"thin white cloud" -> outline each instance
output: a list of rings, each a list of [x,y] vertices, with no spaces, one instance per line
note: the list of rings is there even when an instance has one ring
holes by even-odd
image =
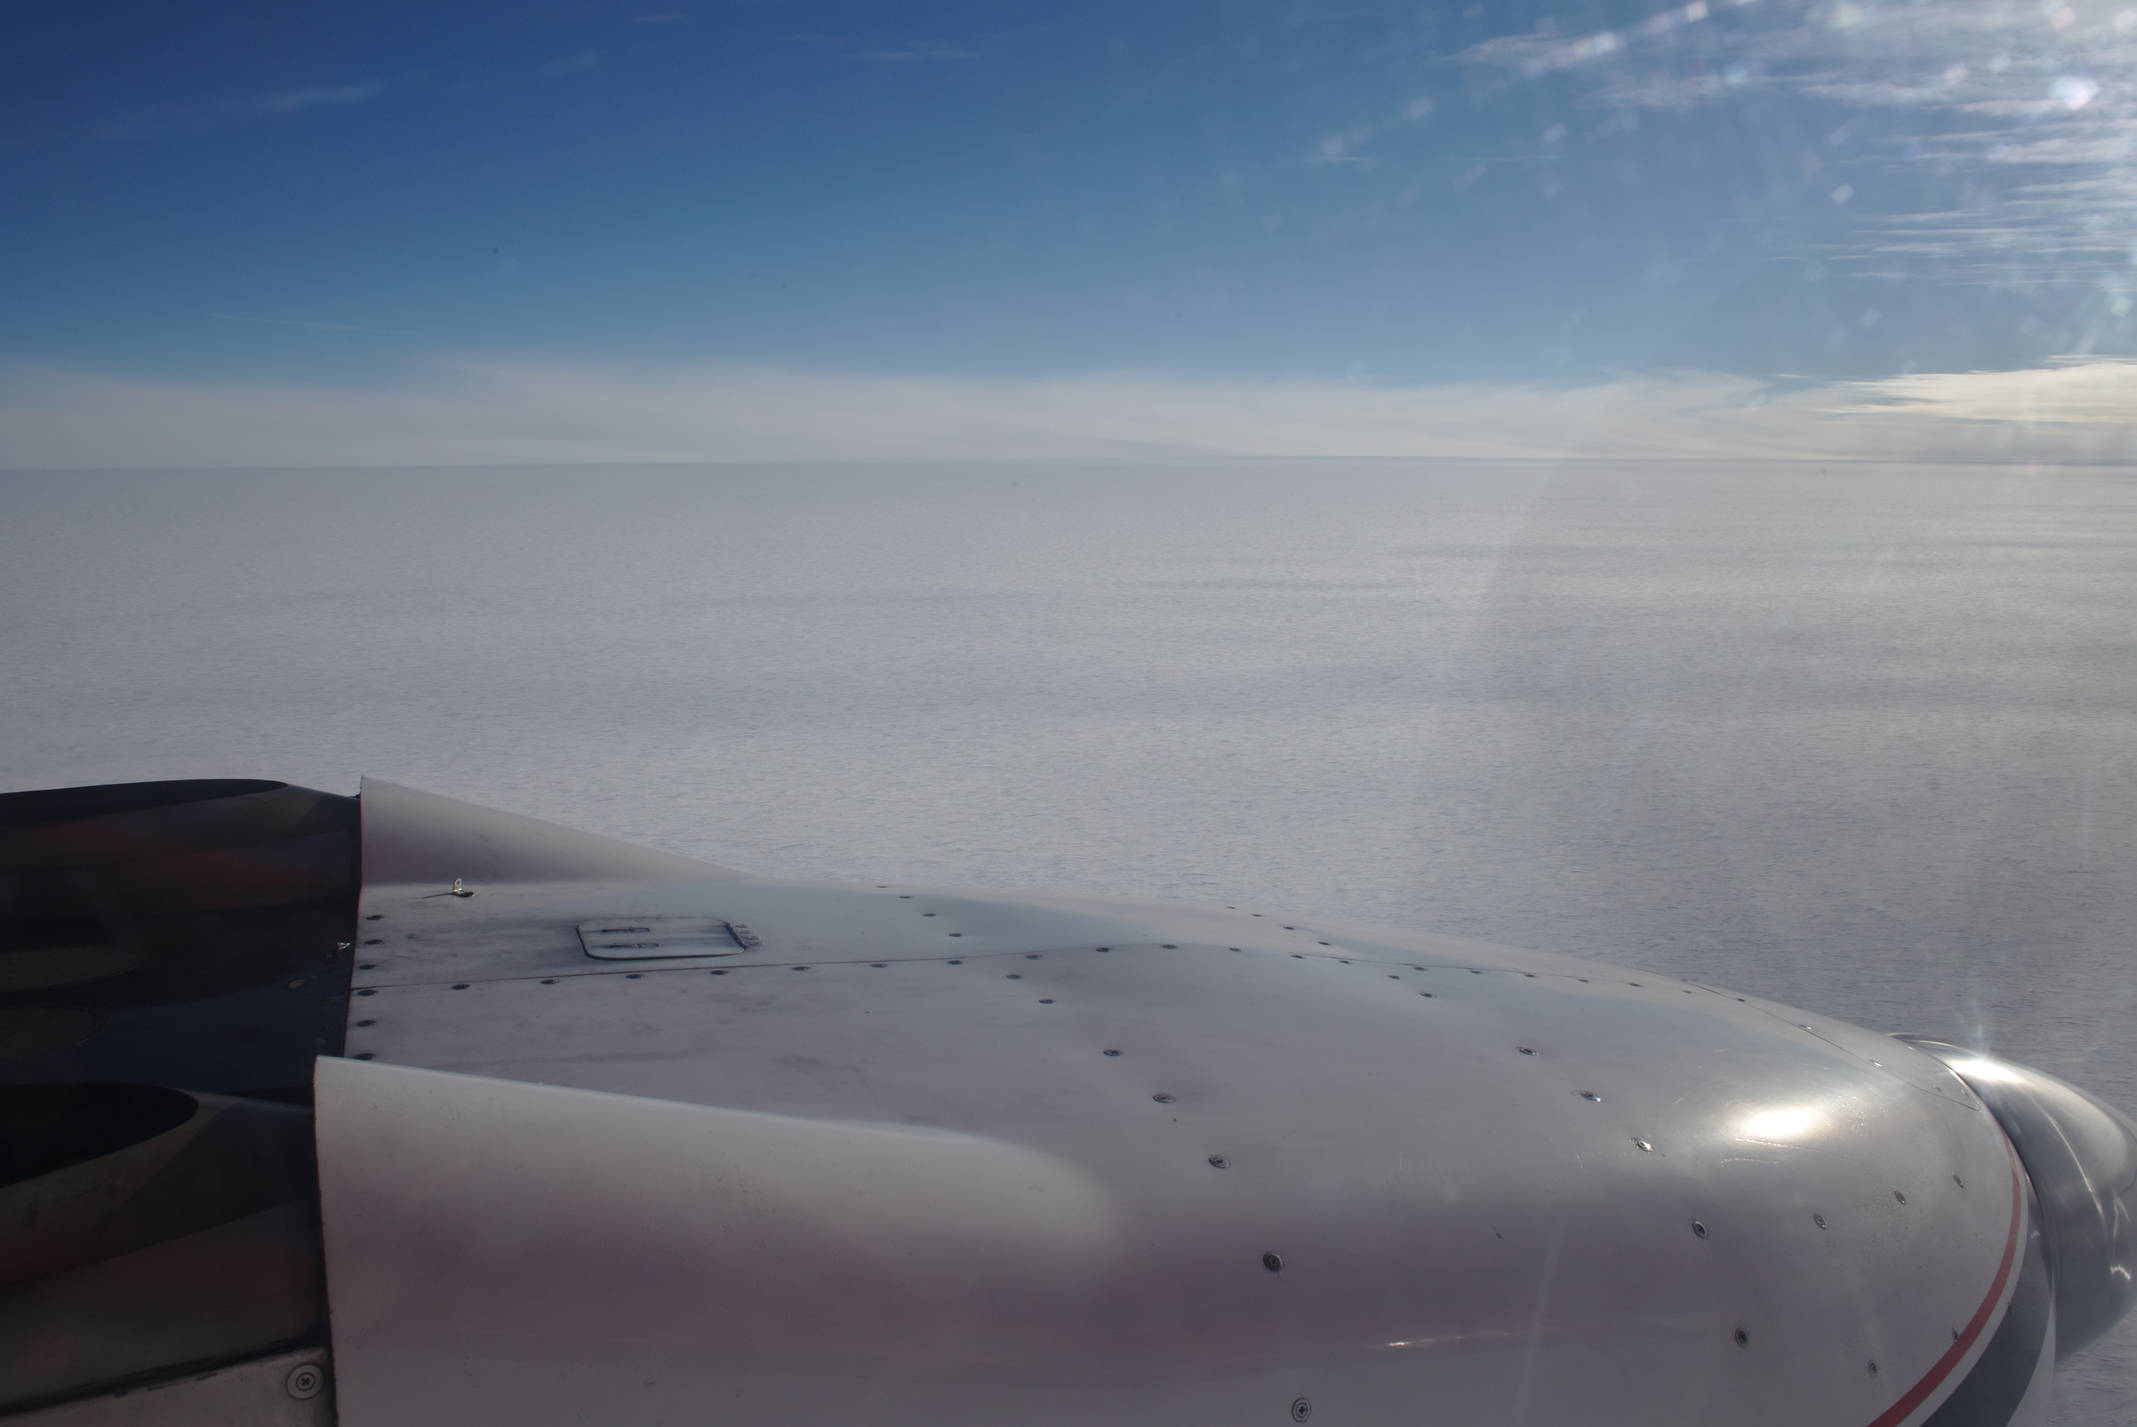
[[[1909,460],[2129,461],[2137,458],[2137,363],[2074,360],[2033,372],[1940,374],[1791,390],[1707,372],[1627,378],[1578,387],[1486,382],[1395,388],[1296,381],[1221,382],[1118,375],[1007,382],[732,366],[626,370],[497,363],[437,364],[395,388],[325,389],[286,384],[147,381],[43,367],[0,372],[0,464],[13,468],[514,464],[548,462],[1082,458],[1591,456],[1661,458],[1852,457]]]
[[[539,67],[538,73],[545,77],[558,77],[589,72],[600,67],[604,57],[597,51],[587,50],[546,63]]]
[[[1788,95],[1882,115],[1905,131],[1885,148],[1848,155],[1852,165],[1977,175],[1994,187],[1967,229],[1986,241],[1946,243],[1936,254],[1943,276],[1999,272],[2017,281],[2041,275],[2068,280],[2128,266],[2121,257],[2096,258],[2084,241],[2106,210],[2121,216],[2137,209],[2137,7],[1975,0],[1880,4],[1847,0],[1768,0],[1755,4],[1694,1],[1620,29],[1568,36],[1547,29],[1485,41],[1459,56],[1477,71],[1523,81],[1559,76],[1593,105],[1620,110],[1685,109]],[[1918,225],[1925,216],[1871,203],[1863,216],[1858,256],[1900,251],[1876,240],[1880,224]],[[2040,196],[2042,181],[2089,180],[2091,202],[2002,202],[2007,184]],[[2060,251],[2062,259],[2051,271],[2011,269],[2013,254],[2031,249]]]
[[[867,62],[884,63],[918,63],[971,61],[985,58],[982,52],[961,46],[917,43],[896,47],[861,51],[855,57]]]
[[[116,116],[97,128],[99,136],[112,140],[135,140],[206,131],[237,124],[322,109],[344,108],[368,103],[380,97],[388,88],[382,80],[366,80],[352,83],[306,86],[210,101],[147,108]]]
[[[388,329],[356,324],[223,313],[212,313],[211,318],[219,321],[323,331],[328,331],[404,337],[419,335],[402,329]]]

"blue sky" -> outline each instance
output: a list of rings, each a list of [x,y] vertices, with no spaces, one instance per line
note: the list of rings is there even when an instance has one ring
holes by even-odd
[[[272,459],[301,459],[303,414],[335,406],[345,426],[381,419],[349,403],[456,399],[469,411],[581,386],[686,408],[752,391],[783,373],[795,423],[821,428],[802,397],[924,381],[945,401],[1143,384],[1160,405],[1190,392],[1376,394],[1591,392],[1674,381],[1703,401],[1862,416],[1936,407],[1922,374],[2015,373],[1997,392],[2109,393],[2084,419],[2114,426],[2137,289],[2137,6],[1961,0],[1545,5],[1286,4],[528,4],[20,4],[0,66],[0,460],[62,463],[153,455],[160,421],[177,456],[214,458],[201,433],[255,410],[283,436]],[[559,442],[556,456],[808,453],[809,444],[682,435],[666,446]],[[545,454],[522,414],[512,457]]]

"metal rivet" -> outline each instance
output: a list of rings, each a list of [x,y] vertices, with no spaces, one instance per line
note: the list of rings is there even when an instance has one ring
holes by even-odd
[[[1265,1252],[1262,1256],[1261,1262],[1266,1271],[1273,1273],[1280,1273],[1284,1266],[1282,1257],[1274,1252]]]
[[[356,994],[361,997],[368,997],[375,994],[375,990],[366,988],[358,990]]]
[[[1421,997],[1428,999],[1434,998],[1435,993],[1427,991],[1419,993]]]
[[[1330,946],[1331,943],[1324,941],[1320,941],[1316,944],[1323,946]]]
[[[719,968],[710,970],[710,974],[714,976],[723,976],[728,974],[728,968]]]
[[[365,1052],[357,1054],[353,1058],[359,1060],[368,1061],[374,1058],[374,1053]]]
[[[318,1396],[325,1386],[325,1373],[318,1365],[307,1363],[294,1367],[285,1379],[286,1390],[291,1397],[300,1400],[308,1400]]]
[[[1293,953],[1291,955],[1292,959],[1304,959],[1303,954]]]
[[[1821,1213],[1814,1213],[1812,1217],[1815,1225],[1818,1229],[1824,1230],[1828,1228],[1828,1222],[1825,1216]]]
[[[375,945],[382,944],[382,939],[378,938],[370,938],[364,940],[363,945]]]
[[[367,914],[365,918],[367,920],[374,921],[381,920],[383,914]]]
[[[1032,960],[1037,960],[1042,958],[1042,953],[1030,953],[1026,955],[1025,959]]]
[[[355,1025],[360,1028],[373,1027],[376,1023],[375,1019],[364,1019],[356,1022]]]
[[[1391,973],[1387,974],[1387,979],[1401,979],[1399,975],[1400,974]]]
[[[923,917],[931,918],[936,916],[937,914],[933,912],[922,912]]]
[[[376,963],[358,963],[358,969],[368,971],[376,968]]]
[[[1589,1090],[1579,1091],[1580,1097],[1592,1103],[1599,1103],[1602,1098],[1599,1093]]]
[[[1227,948],[1229,951],[1236,952],[1241,952],[1243,948],[1236,946],[1232,946]]]
[[[1346,965],[1346,966],[1352,964],[1350,960],[1346,959],[1339,959],[1339,964]]]
[[[1301,1396],[1293,1401],[1290,1408],[1291,1417],[1294,1421],[1303,1423],[1311,1417],[1312,1407],[1310,1400]]]
[[[626,973],[626,979],[641,979],[643,973],[632,972],[634,973]]]
[[[1695,1237],[1703,1240],[1708,1237],[1708,1230],[1702,1221],[1693,1220],[1690,1226]]]
[[[1902,1191],[1894,1190],[1893,1197],[1898,1204],[1905,1206],[1908,1202],[1906,1195]]]
[[[964,935],[960,932],[953,932],[947,934],[954,939]]]
[[[953,966],[961,966],[964,962],[960,959],[950,959],[947,964]]]
[[[1744,1347],[1748,1345],[1749,1335],[1747,1331],[1742,1328],[1737,1328],[1734,1334],[1734,1340],[1739,1347]]]
[[[1107,1049],[1102,1052],[1106,1057],[1118,1057],[1123,1053],[1117,1049]]]
[[[1652,1143],[1644,1139],[1635,1137],[1632,1142],[1641,1152],[1653,1152],[1654,1147]]]
[[[1480,968],[1469,968],[1470,974],[1480,976],[1486,973]]]
[[[469,983],[453,983],[451,989],[458,990],[469,989]]]
[[[1213,1167],[1219,1169],[1229,1168],[1229,1160],[1222,1155],[1213,1155],[1208,1158],[1208,1163]]]
[[[1055,1004],[1054,998],[1040,998],[1039,1003],[1048,1005]]]
[[[556,978],[542,978],[539,984],[548,985],[556,984]]]
[[[1532,1047],[1524,1046],[1517,1046],[1519,1053],[1525,1056],[1533,1056],[1537,1053]]]
[[[1283,929],[1288,930],[1296,930],[1295,926],[1289,925],[1288,924],[1283,926]]]
[[[1005,979],[1022,979],[1021,974],[1017,973],[1008,973]]]
[[[910,900],[912,895],[913,894],[899,894],[899,899]]]
[[[1167,944],[1161,944],[1161,949],[1177,949],[1177,944],[1165,943]]]
[[[1628,982],[1627,984],[1632,987],[1637,988],[1643,987],[1643,983],[1635,982]]]
[[[871,963],[870,966],[874,969],[883,969],[888,965],[885,963]]]
[[[1113,949],[1109,946],[1099,946],[1094,949],[1101,953],[1109,953]]]
[[[1174,1102],[1175,1097],[1168,1093],[1161,1092],[1153,1094],[1152,1098],[1156,1103],[1167,1104]]]
[[[812,968],[807,965],[795,965],[792,969],[798,972],[806,972]]]

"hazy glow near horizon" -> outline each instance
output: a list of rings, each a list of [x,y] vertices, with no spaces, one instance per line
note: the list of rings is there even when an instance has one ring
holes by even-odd
[[[2127,460],[2137,278],[2137,6],[1759,3],[1509,5],[1103,4],[1031,18],[965,2],[596,13],[558,3],[437,10],[393,1],[360,14],[181,2],[117,20],[56,9],[28,17],[0,65],[0,171],[14,210],[0,246],[0,463],[15,466],[1064,454],[1727,454]]]

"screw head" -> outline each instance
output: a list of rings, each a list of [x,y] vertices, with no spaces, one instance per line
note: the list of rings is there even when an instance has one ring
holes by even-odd
[[[1280,1273],[1283,1268],[1283,1261],[1280,1255],[1274,1252],[1266,1252],[1262,1255],[1261,1264],[1269,1273]]]
[[[1168,1093],[1159,1092],[1153,1095],[1152,1098],[1156,1103],[1165,1104],[1173,1103],[1175,1098],[1174,1096]]]
[[[1634,1138],[1632,1142],[1641,1152],[1653,1152],[1654,1147],[1651,1142],[1643,1138]]]
[[[1815,1226],[1822,1230],[1828,1228],[1828,1222],[1825,1216],[1821,1213],[1814,1213],[1813,1220]]]
[[[1901,1206],[1905,1206],[1908,1202],[1906,1195],[1901,1191],[1894,1189],[1893,1196],[1896,1202]]]
[[[1702,1221],[1693,1220],[1690,1227],[1696,1237],[1703,1240],[1708,1237],[1708,1230]]]
[[[1748,1346],[1749,1336],[1748,1332],[1742,1328],[1737,1328],[1734,1333],[1734,1341],[1739,1348]]]
[[[1221,1155],[1213,1155],[1208,1157],[1208,1162],[1213,1168],[1224,1169],[1229,1167],[1229,1162],[1227,1158]]]
[[[317,1397],[324,1389],[327,1379],[324,1371],[318,1364],[306,1363],[297,1366],[291,1370],[285,1381],[286,1390],[291,1397],[300,1400],[307,1400]]]
[[[1293,1421],[1303,1423],[1310,1419],[1312,1412],[1312,1406],[1309,1399],[1301,1397],[1292,1402],[1289,1410]]]

